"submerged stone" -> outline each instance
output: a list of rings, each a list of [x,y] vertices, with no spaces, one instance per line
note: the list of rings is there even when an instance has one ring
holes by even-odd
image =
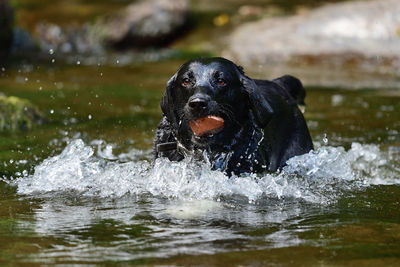
[[[9,96],[9,97],[0,94],[0,132],[10,131],[25,130],[30,129],[36,125],[41,124],[45,122],[45,118],[38,109],[38,108],[28,101],[29,100],[19,98],[14,96]]]

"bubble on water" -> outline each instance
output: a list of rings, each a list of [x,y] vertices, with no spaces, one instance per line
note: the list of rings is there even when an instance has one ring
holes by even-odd
[[[333,147],[325,146],[303,155],[291,158],[281,172],[258,175],[251,174],[229,177],[219,171],[211,170],[208,164],[187,158],[180,162],[172,162],[164,158],[160,158],[151,163],[147,159],[151,157],[151,150],[142,155],[136,148],[131,152],[114,155],[112,145],[100,140],[91,141],[91,146],[87,145],[81,140],[77,139],[69,143],[60,155],[48,158],[36,167],[33,174],[27,177],[19,178],[15,181],[19,194],[29,194],[44,193],[54,191],[68,191],[73,190],[85,196],[108,197],[120,197],[127,194],[160,196],[174,199],[189,200],[215,200],[224,201],[232,197],[245,198],[247,202],[254,203],[264,198],[293,198],[316,203],[327,204],[338,199],[345,191],[358,189],[373,184],[400,184],[400,173],[393,171],[387,159],[376,145],[362,145],[355,142],[349,151],[345,151],[343,147]],[[96,153],[92,146],[97,147]]]

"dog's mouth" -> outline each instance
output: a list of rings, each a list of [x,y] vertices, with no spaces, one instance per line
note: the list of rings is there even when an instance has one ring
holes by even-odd
[[[220,117],[212,115],[208,115],[208,116],[203,117],[196,120],[193,120],[189,122],[191,128],[196,139],[204,139],[204,138],[212,136],[218,133],[223,129],[224,125],[224,119]]]

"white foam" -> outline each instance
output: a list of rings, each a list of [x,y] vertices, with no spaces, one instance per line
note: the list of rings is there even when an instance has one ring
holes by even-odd
[[[120,157],[112,154],[111,146],[105,151],[100,151],[95,156],[94,149],[79,139],[70,142],[60,155],[48,158],[35,168],[33,174],[26,177],[21,177],[15,180],[19,194],[36,194],[40,193],[74,191],[85,196],[108,197],[120,197],[127,194],[141,195],[145,194],[188,201],[201,200],[217,200],[235,197],[253,202],[265,198],[294,198],[311,202],[325,204],[338,198],[342,192],[373,184],[400,184],[400,172],[393,168],[387,156],[375,145],[362,145],[355,142],[349,151],[345,151],[342,147],[334,147],[324,146],[307,154],[295,157],[289,160],[287,165],[280,173],[257,175],[253,174],[236,177],[228,177],[221,172],[211,170],[207,164],[188,159],[178,162],[171,162],[167,159],[157,159],[153,164],[146,160],[135,159],[135,154],[140,159],[140,154],[136,150],[123,154],[122,159],[128,154],[131,161],[112,160]]]

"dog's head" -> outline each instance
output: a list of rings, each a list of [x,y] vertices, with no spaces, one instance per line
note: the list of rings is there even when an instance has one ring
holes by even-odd
[[[171,124],[176,134],[184,145],[193,144],[200,148],[208,146],[221,147],[231,145],[236,134],[253,118],[259,127],[264,127],[267,122],[267,117],[265,113],[270,107],[265,101],[258,91],[254,81],[244,75],[242,69],[229,60],[221,58],[207,58],[192,60],[182,65],[177,72],[167,83],[166,91],[161,101],[161,109]],[[189,125],[191,121],[195,120],[211,115],[223,118],[224,122],[223,128],[215,134],[202,136],[195,135]]]

